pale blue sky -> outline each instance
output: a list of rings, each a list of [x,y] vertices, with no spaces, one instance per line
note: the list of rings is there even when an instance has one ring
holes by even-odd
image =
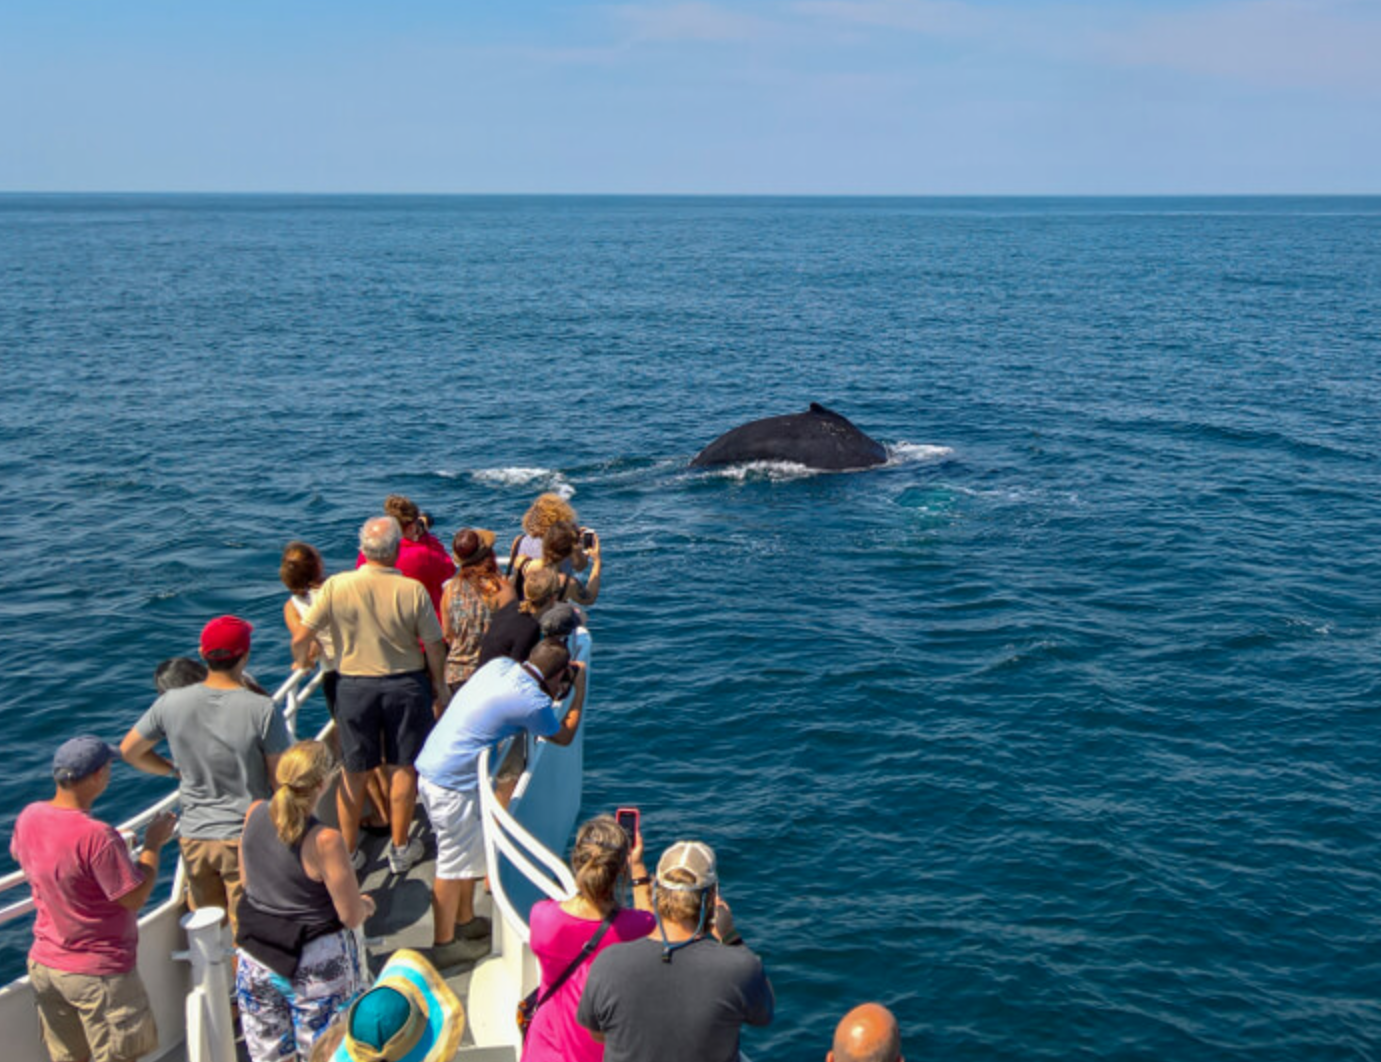
[[[0,190],[966,194],[1381,192],[1381,0],[808,0],[600,3],[307,0],[166,1],[0,0]]]

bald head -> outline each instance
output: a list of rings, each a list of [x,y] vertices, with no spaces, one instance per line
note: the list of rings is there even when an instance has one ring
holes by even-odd
[[[902,1062],[900,1032],[895,1018],[886,1007],[875,1003],[865,1003],[850,1011],[839,1024],[834,1035],[833,1049],[827,1056],[827,1062]]]

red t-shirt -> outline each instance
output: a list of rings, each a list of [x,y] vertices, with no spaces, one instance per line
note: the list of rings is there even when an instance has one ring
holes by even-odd
[[[117,830],[82,811],[40,802],[26,806],[15,823],[10,852],[27,876],[37,910],[30,959],[44,966],[70,973],[102,976],[129,972],[136,964],[138,936],[137,915],[115,902],[141,885],[143,878]]]
[[[456,572],[455,564],[439,541],[428,533],[416,542],[405,537],[401,540],[396,568],[400,573],[421,583],[426,589],[439,619],[441,618],[441,601],[445,584]],[[357,558],[357,569],[366,563],[366,559],[361,552]]]

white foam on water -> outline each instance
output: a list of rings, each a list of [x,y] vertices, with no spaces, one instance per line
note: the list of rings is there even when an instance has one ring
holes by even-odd
[[[559,471],[542,467],[511,466],[499,468],[481,470],[473,473],[473,478],[479,482],[495,486],[535,487],[557,494],[564,499],[569,499],[576,494],[576,489]]]
[[[887,465],[893,467],[901,465],[935,461],[941,460],[952,455],[954,451],[951,447],[933,444],[920,444],[901,441],[886,446],[889,456]]]
[[[738,482],[744,482],[752,480],[766,480],[774,482],[781,482],[810,477],[819,474],[820,470],[812,469],[800,463],[783,461],[754,461],[715,468],[709,475]]]

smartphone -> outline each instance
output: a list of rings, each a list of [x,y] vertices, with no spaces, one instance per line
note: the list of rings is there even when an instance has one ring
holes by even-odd
[[[582,532],[582,548],[587,550],[593,547],[595,538],[595,533],[587,529]]]
[[[620,827],[622,827],[629,839],[630,846],[635,844],[640,828],[640,811],[634,807],[623,807],[616,810],[616,819]]]

